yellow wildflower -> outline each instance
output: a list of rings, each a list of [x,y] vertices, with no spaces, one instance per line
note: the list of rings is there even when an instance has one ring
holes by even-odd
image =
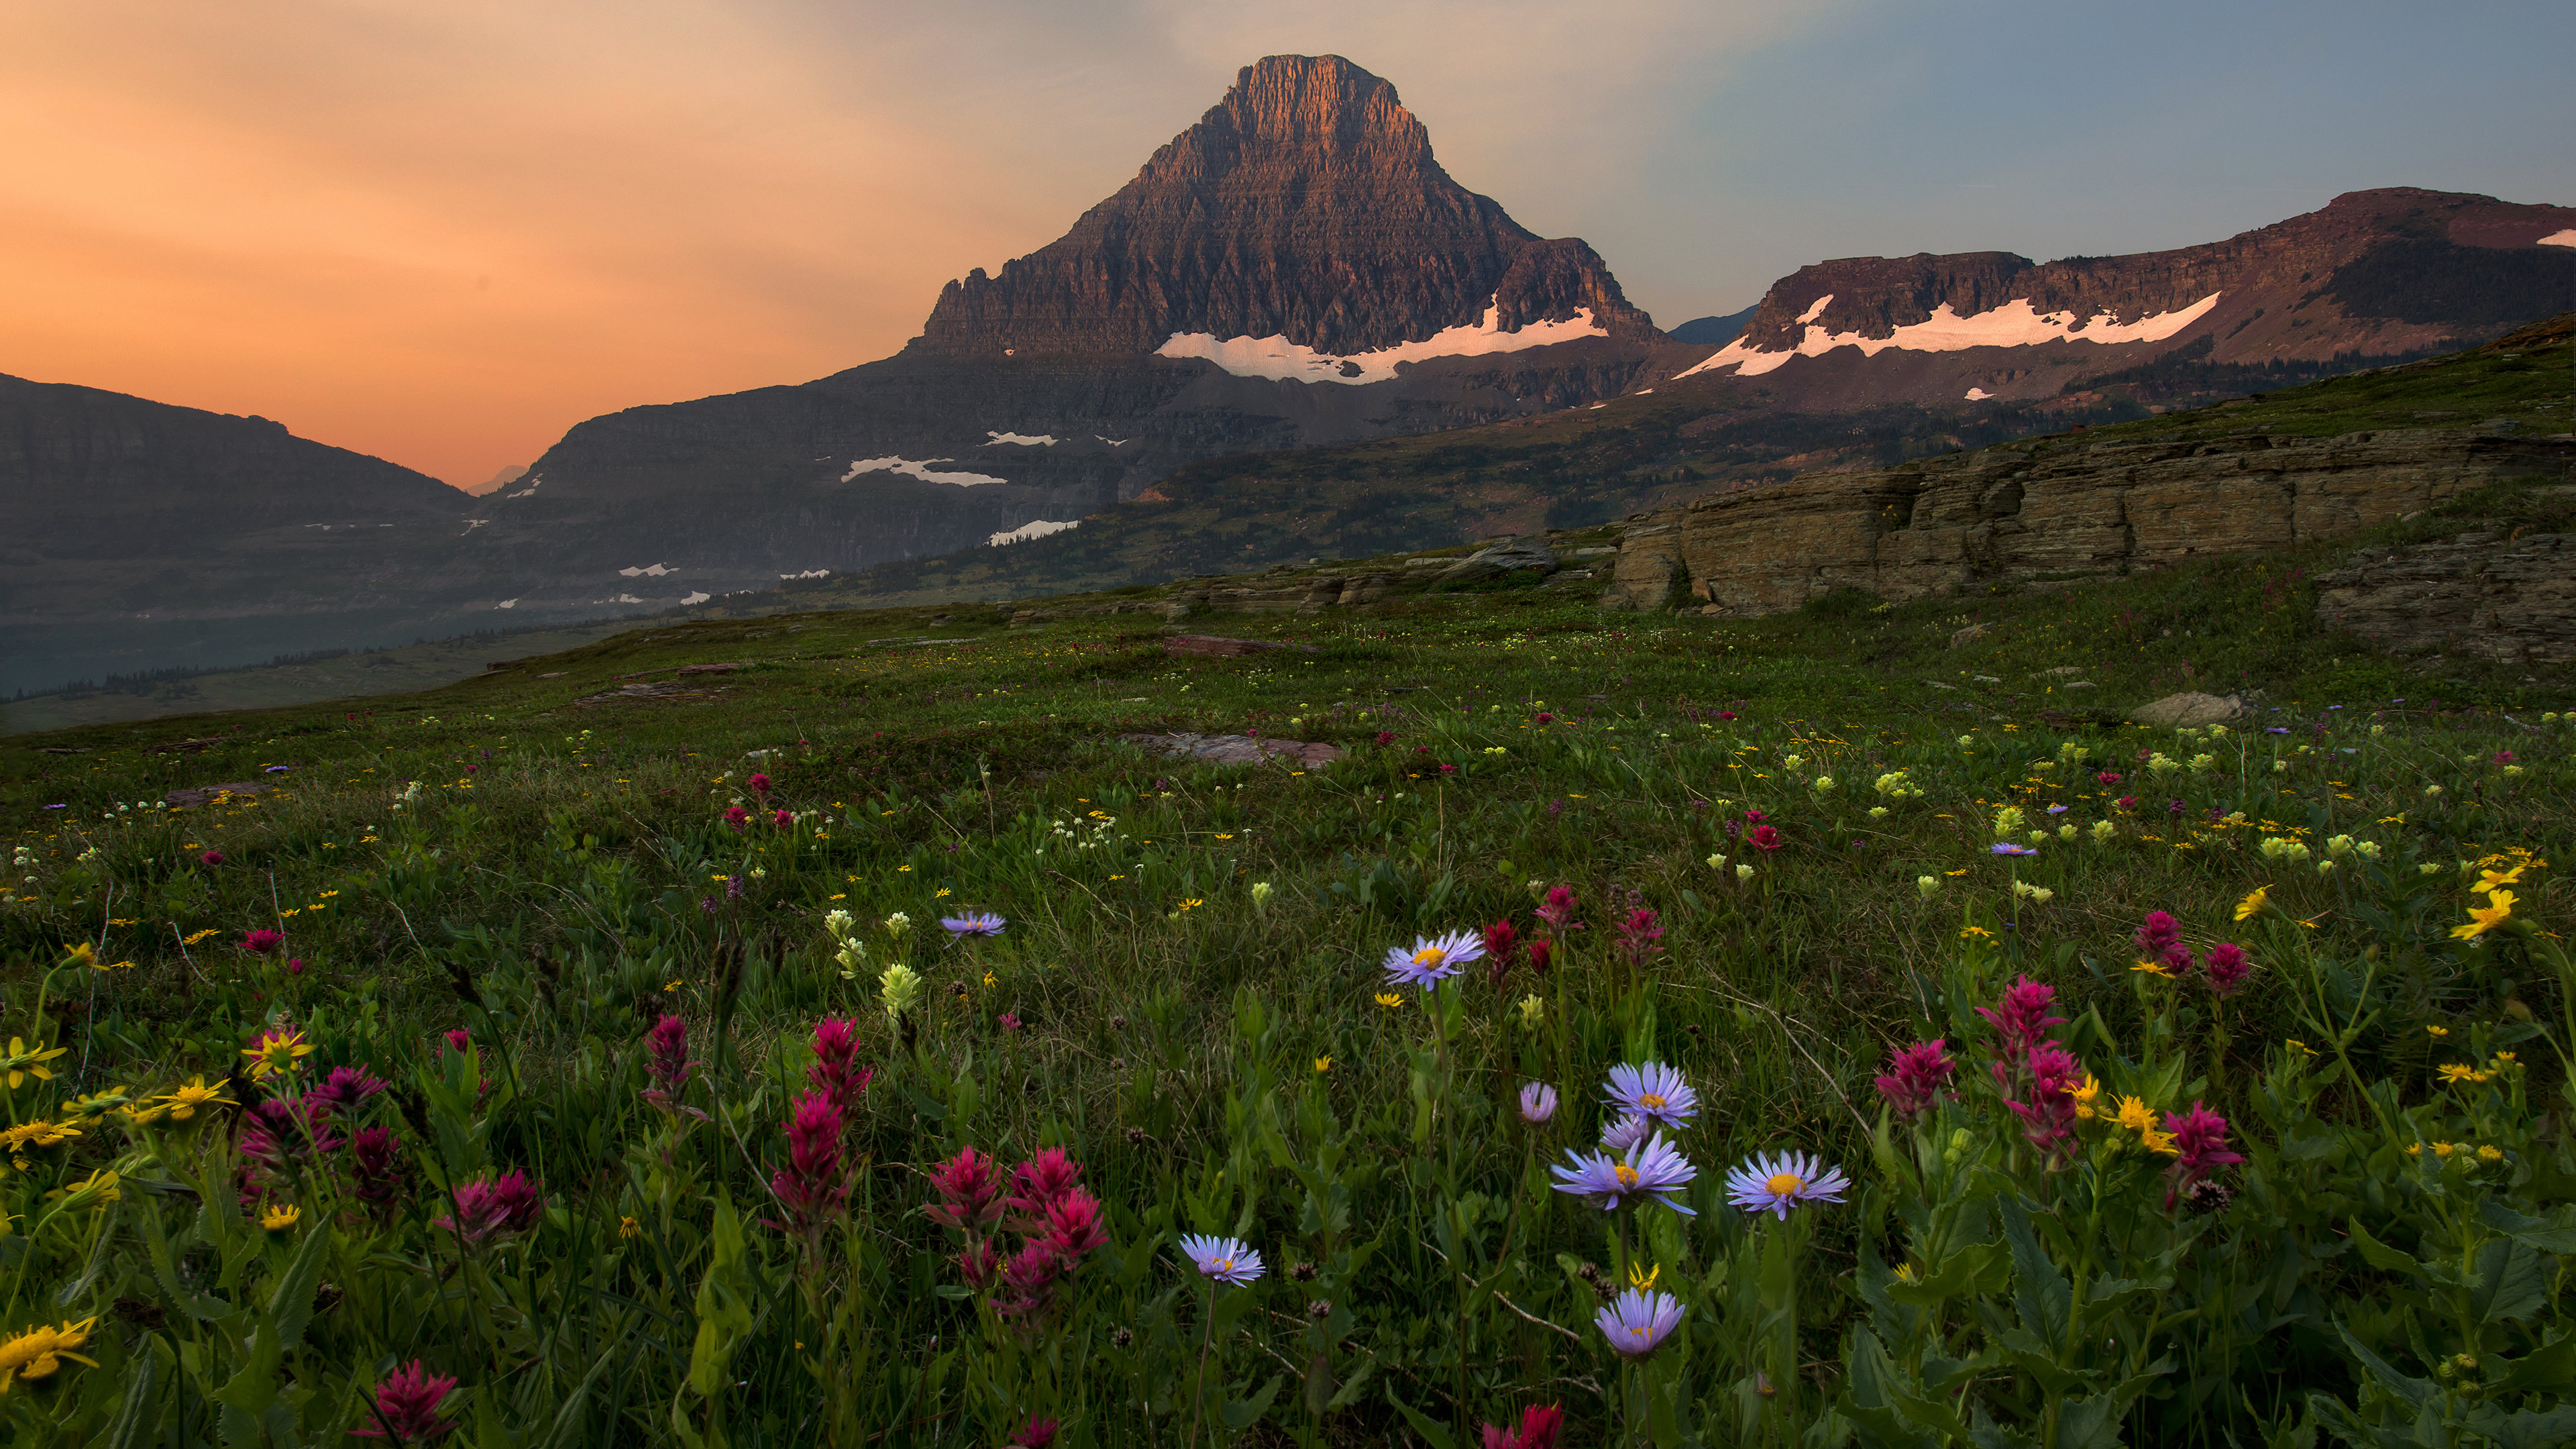
[[[2239,902],[2235,911],[2234,919],[2241,922],[2250,918],[2264,907],[2268,894],[2268,885],[2258,887]]]
[[[1649,1291],[1653,1288],[1660,1275],[1660,1264],[1641,1272],[1637,1264],[1632,1262],[1629,1267],[1629,1279],[1631,1287],[1636,1291],[1642,1293]]]
[[[208,928],[185,936],[182,940],[183,946],[192,946],[212,937],[221,934],[220,928]]]
[[[2446,1037],[2449,1033],[2449,1028],[2437,1025],[2429,1025],[2425,1028],[2430,1036],[2437,1038]]]
[[[12,1037],[6,1059],[0,1061],[0,1068],[5,1068],[8,1087],[15,1091],[29,1076],[50,1081],[52,1073],[45,1063],[66,1053],[66,1048],[45,1048],[41,1042],[31,1050],[18,1038]]]
[[[2482,1161],[2492,1162],[2501,1161],[2504,1155],[2500,1149],[2491,1144],[2478,1146],[2477,1155]]]
[[[2500,871],[2490,867],[2482,870],[2473,890],[2481,893],[2490,892],[2499,887],[2508,887],[2519,883],[2527,865],[2518,863],[2509,870]]]
[[[2457,1083],[2476,1080],[2479,1074],[2473,1066],[2465,1063],[2445,1063],[2438,1066],[2437,1071],[2439,1075],[2449,1082]]]
[[[121,1200],[120,1177],[114,1170],[102,1168],[94,1171],[85,1180],[48,1192],[48,1199],[64,1199],[66,1207],[92,1202],[98,1210]]]
[[[56,1373],[65,1359],[95,1368],[97,1362],[75,1351],[85,1346],[95,1321],[94,1317],[49,1328],[40,1325],[0,1343],[0,1393],[4,1393],[18,1379],[38,1380]]]
[[[291,1229],[300,1218],[300,1207],[293,1205],[272,1205],[262,1212],[260,1222],[262,1229],[274,1232]]]
[[[177,1088],[160,1099],[166,1105],[169,1116],[174,1120],[183,1121],[189,1120],[200,1106],[228,1106],[232,1103],[222,1095],[223,1083],[208,1087],[201,1073],[189,1083]]]
[[[2496,889],[2488,892],[2490,905],[2483,909],[2472,907],[2469,912],[2470,922],[2453,928],[2450,934],[2453,939],[2473,939],[2503,924],[2511,918],[2513,905],[2516,898],[2510,890]]]
[[[1374,999],[1380,1006],[1392,1009],[1403,1007],[1404,1002],[1402,997],[1393,993],[1381,992],[1376,994]]]
[[[2132,973],[2143,973],[2169,980],[2174,979],[2171,971],[2163,962],[2142,960],[2135,963],[2130,969]]]
[[[2119,1127],[2145,1134],[2155,1131],[2155,1119],[2152,1111],[2138,1096],[2123,1096],[2119,1101],[2114,1120]]]
[[[1325,1073],[1330,1071],[1332,1064],[1332,1059],[1328,1054],[1314,1058],[1314,1070],[1319,1073]]]
[[[2437,1157],[2447,1159],[2457,1150],[2453,1144],[2446,1142],[2436,1142],[2431,1145]]]
[[[1963,927],[1958,939],[1965,941],[1974,938],[1993,939],[1994,933],[1988,929],[1972,925]]]
[[[623,1216],[618,1227],[618,1235],[621,1240],[632,1240],[642,1235],[642,1228],[637,1219],[631,1216]]]
[[[280,1071],[295,1068],[302,1058],[312,1053],[316,1047],[305,1041],[300,1028],[271,1028],[264,1032],[254,1047],[242,1050],[241,1055],[252,1061],[252,1074],[255,1079],[265,1079]]]
[[[2150,1127],[2141,1133],[2142,1145],[2152,1151],[2169,1156],[2179,1156],[2179,1151],[2174,1134],[2158,1128]]]
[[[2101,1085],[2092,1074],[2087,1073],[2081,1085],[2071,1085],[2065,1089],[2066,1093],[2076,1104],[2077,1114],[2080,1119],[2091,1119],[2097,1115],[2095,1105],[2102,1091]]]
[[[95,968],[98,964],[95,949],[90,942],[81,942],[64,947],[67,959],[64,964],[71,964],[75,962]]]

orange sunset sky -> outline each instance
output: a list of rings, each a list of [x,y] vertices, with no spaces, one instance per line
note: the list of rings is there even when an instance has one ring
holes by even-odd
[[[382,456],[465,487],[532,459],[574,422],[623,407],[813,378],[892,352],[913,334],[944,281],[1051,241],[1220,96],[1238,66],[1270,51],[1339,52],[1394,81],[1454,174],[1540,233],[1592,239],[1639,301],[1666,323],[1749,305],[1771,279],[1818,257],[2001,246],[2040,256],[2188,245],[2309,209],[2351,186],[2417,184],[2561,201],[2540,118],[2497,111],[2564,91],[2484,72],[2443,79],[2440,27],[2351,41],[2413,74],[2400,99],[2356,119],[2320,79],[2278,82],[2280,116],[2253,111],[2217,61],[2171,94],[2099,84],[2103,26],[2033,4],[1964,6],[2017,39],[2014,87],[1955,84],[1993,59],[1948,24],[1905,30],[1915,8],[1865,2],[1372,3],[820,4],[810,0],[144,4],[103,1],[0,7],[0,372],[280,420],[300,435]],[[2486,130],[2480,146],[2382,132],[2419,114]],[[2105,185],[2116,138],[2150,129],[2159,151]]]

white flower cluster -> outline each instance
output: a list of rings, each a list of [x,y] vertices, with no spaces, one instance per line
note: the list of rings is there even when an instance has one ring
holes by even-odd
[[[825,915],[824,924],[828,936],[838,947],[833,958],[842,966],[841,977],[845,980],[855,980],[858,967],[866,958],[866,948],[859,938],[853,917],[847,910],[836,908]]]
[[[1881,774],[1873,783],[1873,790],[1891,800],[1898,801],[1919,798],[1925,793],[1910,777],[1905,769],[1898,769]]]
[[[2378,842],[2358,839],[2348,834],[2332,836],[2326,842],[2329,857],[2336,858],[2357,855],[2363,859],[2375,862],[2382,858],[2382,847]]]
[[[2312,851],[2305,843],[2281,837],[2266,837],[2258,848],[2258,853],[2267,859],[2290,863],[2299,863],[2307,861],[2312,857]]]
[[[1118,818],[1103,811],[1092,811],[1085,817],[1071,820],[1059,819],[1051,823],[1051,834],[1055,839],[1066,843],[1078,851],[1109,849],[1129,838],[1117,831]],[[1045,849],[1034,852],[1037,857],[1044,857]]]

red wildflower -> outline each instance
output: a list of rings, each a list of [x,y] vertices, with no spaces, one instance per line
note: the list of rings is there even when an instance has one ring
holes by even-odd
[[[2242,988],[2251,969],[2246,953],[2241,947],[2231,943],[2217,943],[2201,958],[2202,974],[2210,990],[2222,999],[2233,995]]]
[[[379,1382],[373,1406],[375,1424],[350,1430],[352,1436],[378,1438],[393,1437],[400,1441],[418,1441],[437,1437],[455,1428],[455,1422],[438,1418],[437,1409],[459,1381],[454,1377],[428,1375],[421,1360],[416,1359],[406,1368],[397,1369]]]
[[[356,1197],[379,1215],[389,1211],[400,1197],[404,1174],[404,1164],[398,1139],[388,1128],[369,1127],[360,1130],[349,1140],[347,1148]]]
[[[785,1129],[789,1147],[789,1164],[774,1174],[770,1188],[794,1218],[797,1229],[810,1235],[838,1213],[849,1189],[842,1180],[841,1139],[845,1123],[841,1112],[824,1092],[811,1092],[795,1097]]]
[[[1003,1216],[1002,1183],[995,1161],[968,1147],[962,1148],[956,1157],[933,1168],[928,1177],[941,1200],[924,1208],[928,1216],[947,1227],[970,1235],[998,1221]]]
[[[1572,919],[1576,903],[1575,895],[1570,887],[1559,885],[1549,890],[1536,914],[1550,926],[1552,935],[1584,929],[1583,924]]]
[[[2024,976],[2017,979],[1994,1008],[1982,1007],[1976,1009],[1997,1031],[2001,1040],[1998,1068],[2007,1060],[2017,1063],[2042,1042],[2049,1027],[2066,1023],[2066,1019],[2048,1015],[2055,989]]]
[[[260,955],[274,954],[282,947],[284,939],[282,932],[263,928],[247,931],[239,944],[239,948]]]
[[[1777,828],[1768,824],[1756,824],[1743,836],[1747,843],[1764,852],[1774,852],[1781,848],[1784,842]]]
[[[1875,1087],[1900,1119],[1910,1124],[1927,1115],[1944,1095],[1956,1095],[1947,1087],[1957,1065],[1945,1052],[1945,1040],[1937,1039],[1898,1050],[1890,1055],[1890,1072],[1875,1079]]]
[[[1039,1419],[1033,1415],[1020,1429],[1014,1432],[1009,1442],[1013,1449],[1049,1449],[1058,1431],[1058,1421],[1051,1419]]]
[[[1553,946],[1549,939],[1541,937],[1532,939],[1528,945],[1528,959],[1530,967],[1534,974],[1544,977],[1550,969]]]
[[[793,824],[793,816],[791,812],[782,808],[774,812],[772,818],[773,825],[779,828],[787,828]]]
[[[1034,1231],[1050,1205],[1077,1189],[1083,1169],[1061,1148],[1048,1148],[1019,1166],[1013,1174],[1013,1193],[1008,1202],[1009,1209],[1022,1219],[1020,1231]]]
[[[1620,946],[1633,968],[1642,969],[1653,956],[1661,953],[1660,940],[1664,932],[1658,923],[1658,913],[1639,906],[1617,925]]]
[[[873,1078],[873,1068],[856,1066],[854,1057],[859,1046],[855,1020],[826,1017],[816,1025],[812,1040],[819,1061],[807,1071],[809,1083],[823,1092],[844,1115],[854,1110]]]
[[[2190,950],[2181,944],[2181,930],[2179,924],[2169,913],[2159,910],[2150,913],[2135,933],[2134,940],[2143,961],[2165,967],[2169,972],[2177,973],[2189,970],[2193,959]]]
[[[495,1177],[467,1182],[454,1188],[455,1216],[435,1219],[432,1224],[456,1233],[468,1247],[477,1247],[489,1240],[530,1229],[543,1218],[544,1198],[541,1189],[522,1172],[515,1169]]]
[[[723,817],[726,823],[738,833],[744,829],[750,818],[748,810],[739,805],[728,807]]]
[[[764,773],[753,773],[745,783],[756,795],[765,795],[771,787],[771,778]]]
[[[1507,919],[1497,921],[1485,928],[1483,941],[1490,984],[1498,990],[1507,978],[1518,952],[1519,934],[1516,927]]]
[[[1531,1406],[1525,1410],[1517,1434],[1489,1423],[1482,1426],[1483,1449],[1554,1449],[1562,1418],[1562,1409],[1556,1406]]]
[[[203,852],[199,858],[201,864],[208,867],[220,866],[225,858],[220,851],[210,849]]]
[[[2166,1206],[2169,1211],[2180,1196],[2220,1166],[2240,1163],[2245,1159],[2226,1148],[2227,1119],[2206,1110],[2197,1099],[2188,1114],[2164,1114],[2165,1130],[2173,1136],[2176,1162],[2169,1172],[2169,1189]]]
[[[1057,1255],[1069,1262],[1075,1262],[1107,1243],[1108,1239],[1100,1224],[1100,1203],[1086,1191],[1076,1187],[1048,1205],[1046,1210],[1047,1230],[1045,1240]]]

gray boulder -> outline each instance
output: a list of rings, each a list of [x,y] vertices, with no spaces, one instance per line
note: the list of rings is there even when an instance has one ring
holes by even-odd
[[[1441,570],[1435,577],[1435,584],[1473,583],[1523,569],[1535,568],[1547,573],[1554,573],[1560,566],[1554,552],[1543,543],[1534,540],[1510,539],[1477,551]]]
[[[2169,728],[2201,727],[2236,720],[2248,712],[2242,700],[2233,696],[2222,697],[2202,692],[2182,692],[2134,708],[2128,716],[2133,722],[2154,727]]]

